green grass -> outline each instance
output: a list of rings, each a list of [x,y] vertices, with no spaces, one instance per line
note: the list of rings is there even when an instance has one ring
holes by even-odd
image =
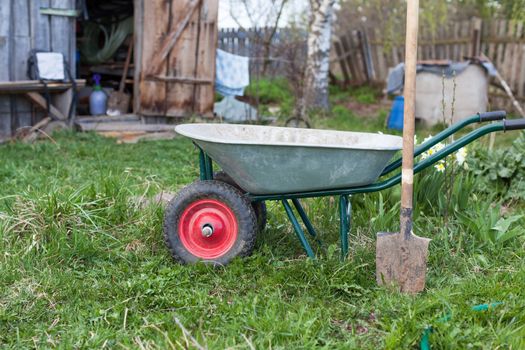
[[[525,242],[523,234],[504,242],[484,241],[465,217],[477,220],[477,230],[485,232],[493,222],[484,218],[487,210],[498,219],[500,206],[507,205],[508,216],[523,213],[524,205],[519,202],[508,203],[477,188],[475,177],[458,175],[455,194],[445,223],[442,200],[435,199],[443,184],[430,172],[418,182],[415,233],[431,239],[426,291],[416,296],[408,296],[379,287],[375,283],[375,234],[380,231],[398,229],[399,188],[353,198],[354,213],[350,258],[344,262],[339,262],[337,202],[329,198],[306,200],[305,205],[328,248],[315,263],[306,258],[279,203],[269,203],[268,229],[258,237],[254,254],[220,269],[204,265],[180,266],[170,258],[162,238],[162,208],[155,206],[142,209],[132,200],[137,196],[151,196],[163,189],[175,191],[198,177],[197,154],[190,142],[184,139],[124,145],[90,134],[63,133],[54,137],[57,142],[45,141],[30,145],[20,143],[0,146],[0,348],[197,348],[188,335],[182,331],[181,324],[201,346],[212,349],[235,348],[312,349],[416,349],[425,326],[434,325],[431,341],[434,349],[523,349],[525,345]],[[383,130],[384,113],[366,123],[341,109],[335,109],[333,118],[316,119],[316,123],[344,129]],[[496,301],[505,303],[488,312],[472,312],[472,305]],[[437,320],[449,312],[453,319],[442,324]],[[513,223],[512,230],[525,227],[525,219]]]

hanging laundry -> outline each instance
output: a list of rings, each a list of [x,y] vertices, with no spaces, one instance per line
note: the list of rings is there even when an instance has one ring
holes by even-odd
[[[224,96],[240,96],[244,95],[244,89],[250,84],[249,73],[249,58],[232,54],[219,49],[218,48],[216,58],[216,76],[215,87],[216,91]]]

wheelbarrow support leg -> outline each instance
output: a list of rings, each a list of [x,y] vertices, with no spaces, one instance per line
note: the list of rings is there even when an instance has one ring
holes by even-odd
[[[351,204],[347,195],[340,195],[340,229],[341,251],[341,259],[343,260],[347,259],[349,247],[348,238],[349,233],[351,224]]]
[[[201,149],[199,148],[200,153],[199,154],[200,179],[203,180],[212,180],[213,178],[213,167],[211,158]]]
[[[299,200],[295,198],[292,201],[307,230],[308,233],[315,239],[318,244],[322,247],[323,245],[322,241],[319,239],[314,227],[313,226],[302,206]]]
[[[303,230],[293,212],[292,208],[287,200],[282,200],[282,203],[289,218],[294,228],[295,232],[308,256],[313,259],[315,259],[315,256],[311,247],[306,238]]]

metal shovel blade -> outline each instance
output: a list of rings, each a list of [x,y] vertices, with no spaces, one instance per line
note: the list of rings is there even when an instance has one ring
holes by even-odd
[[[401,292],[410,293],[416,293],[422,291],[425,286],[426,266],[430,239],[419,237],[411,233],[409,237],[404,237],[399,233],[390,233],[382,232],[377,234],[376,251],[376,280],[379,285],[394,285],[398,287]]]

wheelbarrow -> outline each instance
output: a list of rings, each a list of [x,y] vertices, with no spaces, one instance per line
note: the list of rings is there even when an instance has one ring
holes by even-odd
[[[395,171],[401,167],[401,159],[391,160],[402,147],[402,137],[379,134],[247,125],[211,124],[183,124],[176,127],[176,132],[191,139],[199,150],[200,179],[183,188],[168,205],[165,212],[164,229],[165,241],[175,260],[182,263],[191,263],[199,261],[222,265],[229,263],[234,257],[250,255],[253,250],[257,233],[264,227],[266,218],[265,201],[280,201],[307,256],[315,258],[314,252],[306,236],[304,228],[313,239],[318,240],[318,235],[300,202],[303,198],[338,196],[339,202],[341,258],[345,258],[348,254],[351,213],[350,195],[380,191],[394,186],[400,183],[402,175]],[[449,127],[417,147],[413,153],[416,157],[470,124],[493,121],[470,132],[437,152],[415,164],[414,172],[418,173],[480,137],[492,132],[525,129],[525,119],[505,120],[506,114],[503,110],[474,115]],[[223,171],[214,174],[213,167],[214,161]]]

